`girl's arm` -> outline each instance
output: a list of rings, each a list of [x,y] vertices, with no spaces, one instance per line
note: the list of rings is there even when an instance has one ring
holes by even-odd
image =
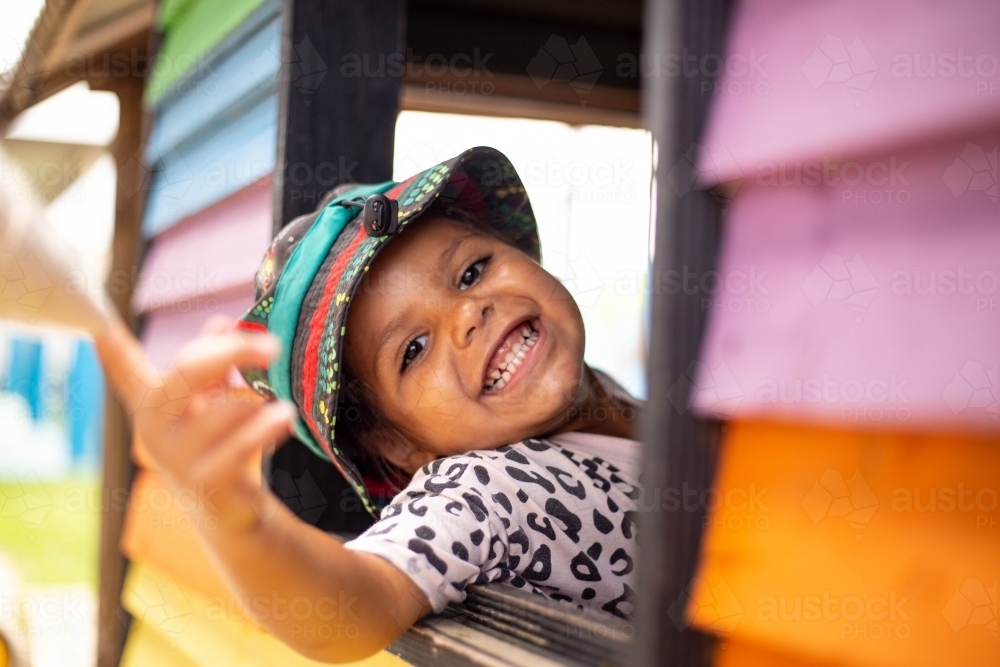
[[[212,517],[218,521],[195,520],[204,543],[243,608],[265,628],[306,657],[330,663],[357,660],[384,648],[415,622],[427,608],[427,599],[406,574],[378,556],[346,550],[335,538],[299,520],[260,482],[259,461],[263,450],[286,440],[290,431],[290,413],[286,405],[260,403],[228,389],[227,376],[234,365],[265,364],[277,351],[274,339],[227,334],[203,337],[184,349],[172,370],[162,377],[147,360],[137,341],[119,320],[96,340],[107,376],[134,419],[149,459],[170,481],[178,492],[186,491],[206,500],[191,511],[202,519]]]

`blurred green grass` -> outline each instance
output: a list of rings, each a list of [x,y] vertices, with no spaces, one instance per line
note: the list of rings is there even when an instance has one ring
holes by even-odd
[[[17,565],[23,584],[88,583],[96,592],[98,577],[98,551],[101,509],[99,476],[95,475],[77,475],[52,481],[0,480],[0,549]]]

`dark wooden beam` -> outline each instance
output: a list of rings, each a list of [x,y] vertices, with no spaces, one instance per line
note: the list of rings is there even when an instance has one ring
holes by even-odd
[[[314,210],[326,192],[343,182],[377,182],[391,179],[395,121],[400,91],[400,76],[393,76],[378,64],[403,51],[405,20],[405,0],[284,0],[282,62],[279,83],[279,121],[276,176],[274,180],[275,229],[300,215]]]
[[[638,20],[627,18],[641,13],[641,2],[629,1],[535,3],[498,1],[478,2],[427,0],[410,0],[407,11],[407,57],[411,71],[419,72],[430,59],[433,79],[470,63],[476,69],[493,74],[536,75],[535,93],[544,98],[554,90],[565,90],[585,104],[589,96],[587,89],[558,79],[569,73],[562,71],[549,81],[543,62],[546,57],[543,51],[574,67],[582,74],[598,73],[594,83],[604,86],[637,90],[640,82],[638,69],[629,65],[637,60],[640,49],[641,27]],[[620,20],[607,20],[607,14],[615,14]],[[481,82],[489,81],[489,76],[479,76]],[[590,84],[590,78],[576,83]],[[442,72],[441,62],[449,63]]]
[[[274,223],[276,231],[299,215],[313,211],[330,189],[343,182],[375,183],[392,178],[394,132],[399,103],[401,80],[378,65],[403,54],[405,19],[405,0],[284,0],[282,62],[279,78],[279,118],[277,160],[274,182]],[[265,474],[271,487],[302,519],[330,532],[357,533],[372,522],[333,466],[315,456],[300,443],[290,441],[265,463]]]
[[[140,228],[144,201],[142,185],[147,175],[141,164],[141,151],[143,132],[142,96],[144,87],[144,77],[120,77],[90,83],[94,89],[102,88],[117,93],[120,103],[120,117],[118,135],[110,147],[118,168],[114,238],[112,242],[112,261],[108,293],[125,320],[135,329],[135,321],[130,308],[132,288],[136,281],[142,244]],[[98,667],[115,667],[119,664],[130,618],[119,603],[128,562],[119,547],[127,508],[112,503],[102,511],[99,562]],[[130,455],[132,436],[131,422],[111,387],[108,387],[105,408],[102,472],[102,498],[127,497],[135,470]]]
[[[649,359],[649,401],[643,423],[645,498],[666,498],[671,489],[692,489],[699,494],[713,485],[720,426],[697,418],[684,408],[689,397],[667,396],[696,359],[705,321],[700,296],[666,290],[653,294]],[[721,227],[721,204],[708,192],[694,188],[683,192],[673,189],[667,177],[672,169],[687,170],[679,182],[686,182],[694,167],[681,158],[699,141],[710,97],[700,92],[704,77],[673,77],[660,75],[643,79],[643,105],[657,148],[654,284],[669,271],[693,271],[702,276],[714,268]],[[642,538],[637,619],[637,655],[632,664],[644,666],[706,667],[712,663],[713,638],[688,628],[683,613],[687,590],[696,572],[705,509],[643,507],[639,528]],[[686,49],[694,55],[721,54],[729,1],[725,0],[648,0],[644,41],[645,57],[650,60]]]

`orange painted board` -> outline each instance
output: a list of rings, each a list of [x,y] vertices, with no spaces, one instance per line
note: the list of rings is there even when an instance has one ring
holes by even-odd
[[[132,561],[149,564],[191,589],[211,598],[230,598],[229,591],[199,539],[194,521],[185,509],[191,502],[205,502],[204,493],[200,499],[197,494],[179,494],[171,489],[159,473],[140,469],[134,482],[121,542],[122,551]]]
[[[1000,509],[996,500],[1000,479],[1000,441],[972,436],[849,432],[764,423],[738,422],[729,427],[715,487],[716,491],[702,499],[710,509],[699,571],[686,597],[687,621],[717,634],[800,655],[852,665],[1000,665],[1000,643],[997,638],[997,583],[1000,578]]]

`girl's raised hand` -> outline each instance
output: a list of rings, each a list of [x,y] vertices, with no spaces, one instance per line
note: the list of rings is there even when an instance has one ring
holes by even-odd
[[[161,375],[149,361],[139,343],[120,319],[97,337],[97,349],[107,377],[131,415],[144,446],[143,459],[163,473],[178,491],[191,491],[204,501],[188,511],[214,517],[217,521],[196,521],[205,543],[244,611],[269,631],[307,657],[326,662],[357,661],[387,646],[430,608],[427,598],[402,570],[378,556],[346,549],[335,537],[302,522],[260,483],[260,456],[265,449],[282,443],[290,434],[291,414],[283,404],[264,404],[248,390],[234,390],[227,385],[232,366],[265,365],[278,351],[275,340],[261,336],[243,336],[232,332],[204,335],[182,350],[170,371]],[[297,600],[313,609],[341,609],[334,617],[319,612],[300,616],[269,606],[275,601]]]
[[[283,403],[264,404],[251,391],[231,388],[227,380],[233,366],[264,365],[278,352],[277,340],[263,336],[246,336],[232,332],[209,334],[196,339],[182,350],[171,369],[162,376],[147,358],[138,341],[118,318],[96,341],[108,379],[132,418],[144,448],[143,457],[179,488],[197,491],[198,497],[209,499],[197,511],[215,516],[222,530],[239,530],[253,525],[265,514],[269,494],[261,494],[260,462],[262,450],[281,444],[290,434],[293,411]]]

